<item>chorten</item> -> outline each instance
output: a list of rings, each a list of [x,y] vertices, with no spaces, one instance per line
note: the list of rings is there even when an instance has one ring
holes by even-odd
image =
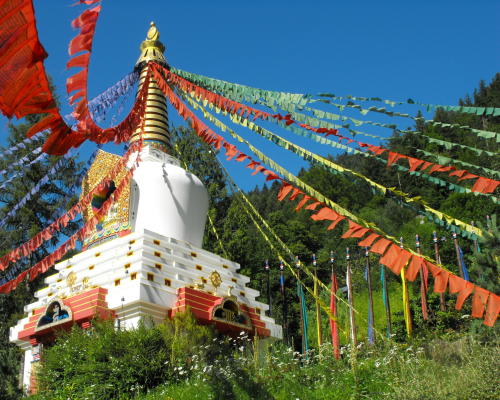
[[[143,146],[140,152],[140,161],[130,184],[93,231],[85,238],[83,251],[69,259],[55,265],[56,273],[44,279],[46,286],[35,293],[36,301],[24,307],[26,316],[10,329],[10,341],[16,343],[24,352],[23,385],[32,391],[35,387],[33,371],[43,355],[43,346],[52,344],[57,330],[67,329],[75,324],[88,329],[96,317],[114,319],[116,328],[134,328],[142,320],[147,323],[157,323],[189,308],[200,324],[213,324],[219,331],[229,334],[238,334],[242,331],[261,338],[282,338],[282,329],[273,319],[265,315],[268,305],[257,301],[258,291],[246,286],[251,279],[238,273],[240,265],[201,248],[209,202],[207,191],[199,178],[182,168],[178,159],[169,154],[171,147],[166,98],[152,78],[147,89],[145,119],[131,137],[131,143],[142,139]],[[141,43],[141,54],[135,66],[140,73],[139,90],[145,82],[148,61],[154,61],[168,68],[157,28],[152,22],[146,40]],[[100,150],[82,183],[82,197],[92,190],[120,160],[120,156]],[[95,199],[84,213],[85,220],[94,217],[94,207],[98,208],[99,198]],[[126,166],[115,178],[118,182],[130,166]],[[108,182],[110,192],[117,182]]]

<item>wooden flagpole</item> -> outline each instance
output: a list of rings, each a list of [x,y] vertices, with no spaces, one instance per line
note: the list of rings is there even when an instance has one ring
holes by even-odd
[[[352,278],[350,258],[349,248],[347,246],[346,251],[346,258],[347,270],[346,277],[348,292],[349,313],[350,319],[350,326],[351,340],[353,347],[357,347],[356,327],[355,323],[354,306],[353,295],[352,282]]]
[[[427,268],[423,265],[419,272],[420,280],[421,307],[422,311],[422,315],[424,320],[428,320],[428,310],[426,297],[427,291],[427,276],[428,272],[426,269],[424,272],[423,268]],[[416,238],[416,246],[418,254],[421,255],[421,252],[419,236],[417,233]]]
[[[440,257],[439,251],[438,240],[436,231],[433,231],[433,238],[435,254],[436,261],[440,264],[442,264]],[[440,293],[440,310],[442,311],[446,311],[446,307],[444,297],[444,293]]]

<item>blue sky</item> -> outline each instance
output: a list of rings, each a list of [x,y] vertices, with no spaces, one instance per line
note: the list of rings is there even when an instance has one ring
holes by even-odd
[[[167,50],[166,56],[171,65],[190,71],[230,81],[273,90],[308,93],[331,92],[340,95],[376,96],[384,98],[405,100],[410,97],[426,103],[453,104],[467,93],[471,93],[481,79],[488,81],[500,70],[500,2],[491,0],[395,1],[260,1],[160,1],[104,0],[102,13],[97,26],[89,78],[89,92],[91,96],[97,95],[132,70],[139,53],[138,46],[145,36],[150,21],[155,21]],[[75,34],[69,22],[81,12],[82,7],[71,7],[73,0],[37,0],[35,4],[40,38],[49,54],[45,69],[53,77],[61,99],[64,104],[64,84],[69,74],[65,68],[68,42]],[[253,141],[269,155],[295,172],[304,163],[257,138]],[[226,163],[239,184],[247,189],[263,181],[250,175],[237,163]],[[89,144],[82,147],[81,156],[84,160],[95,146]],[[311,145],[312,150],[328,155],[332,150]],[[1,119],[0,129],[5,132],[5,120]],[[71,110],[65,104],[62,112]],[[309,146],[299,138],[298,143]],[[243,133],[252,139],[251,133]]]

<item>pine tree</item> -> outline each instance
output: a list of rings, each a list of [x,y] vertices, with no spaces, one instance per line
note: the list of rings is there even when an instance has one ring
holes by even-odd
[[[483,237],[479,238],[480,251],[475,251],[472,257],[472,263],[470,267],[470,272],[474,278],[474,283],[497,294],[500,294],[500,283],[498,279],[500,271],[500,230],[497,221],[497,215],[492,215],[490,227],[485,227],[479,224],[484,233]]]
[[[224,174],[218,162],[215,158],[215,152],[211,147],[200,140],[196,135],[193,130],[185,127],[171,127],[170,130],[174,139],[174,147],[173,156],[179,158],[181,162],[181,166],[194,174],[202,181],[208,191],[209,199],[209,217],[216,228],[222,226],[222,222],[226,215],[231,201],[227,191]],[[212,252],[223,255],[223,252],[210,224],[207,220],[203,244],[203,248]]]
[[[31,199],[12,216],[7,218],[7,222],[0,230],[0,257],[28,240],[50,223],[59,207],[68,208],[77,198],[68,198],[69,188],[77,182],[81,165],[74,156],[66,159],[61,169],[49,178],[48,183],[42,186],[40,191],[32,195]],[[23,307],[34,300],[33,293],[41,286],[44,276],[40,276],[32,282],[22,283],[15,292],[7,295],[0,294],[0,383],[0,399],[17,399],[21,393],[18,387],[19,369],[21,354],[15,345],[9,343],[9,327],[13,326],[23,315]],[[43,139],[39,139],[26,145],[26,149],[20,149],[11,154],[4,154],[0,159],[0,170],[8,169],[1,183],[15,174],[19,175],[0,192],[0,220],[5,219],[7,215],[36,184],[44,177],[60,158],[49,156],[27,168],[20,167],[8,168],[21,158],[29,154],[30,161],[38,157],[31,152],[43,144]],[[60,234],[53,237],[30,256],[10,266],[0,275],[0,279],[11,279],[45,257],[64,236],[68,235],[76,229],[79,221],[68,224]],[[15,125],[9,125],[9,135],[7,148],[23,140],[28,129],[39,117],[29,116],[26,123]],[[1,154],[6,149],[0,149]]]

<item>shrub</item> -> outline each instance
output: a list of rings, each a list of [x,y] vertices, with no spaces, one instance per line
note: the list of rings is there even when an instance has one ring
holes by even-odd
[[[213,335],[209,328],[198,325],[191,312],[175,315],[174,320],[150,327],[141,322],[135,330],[116,330],[111,322],[98,322],[89,330],[83,330],[75,326],[72,331],[60,335],[53,346],[45,350],[41,367],[38,371],[37,376],[40,394],[37,399],[126,399],[134,397],[136,393],[145,391],[166,382],[176,382],[179,378],[179,368],[186,370],[195,352],[204,349],[200,345],[210,341]]]

